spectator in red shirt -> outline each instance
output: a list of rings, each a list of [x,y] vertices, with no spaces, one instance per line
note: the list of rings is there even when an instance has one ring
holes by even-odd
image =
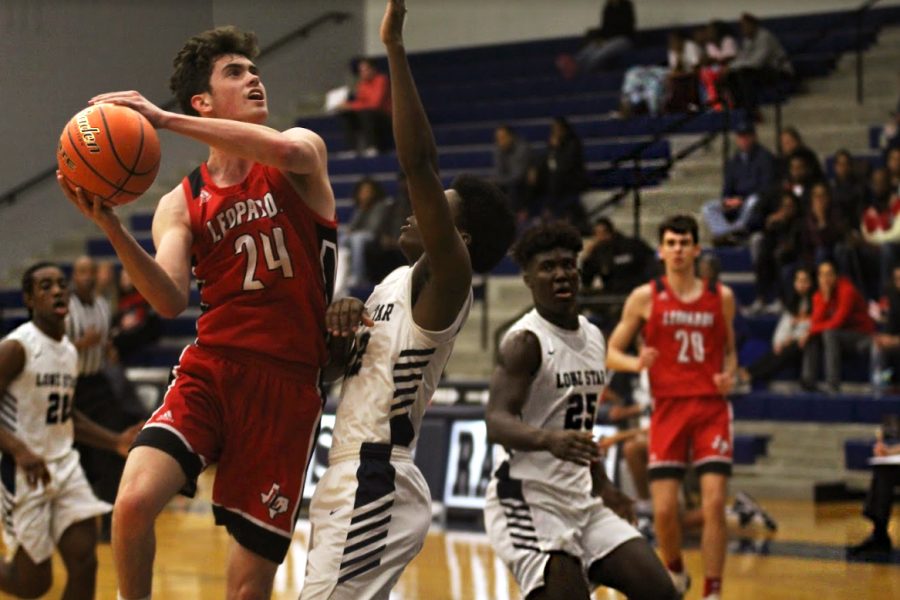
[[[803,365],[800,384],[807,390],[815,390],[820,357],[824,351],[825,359],[825,378],[829,391],[836,392],[840,390],[841,358],[843,350],[858,353],[869,352],[875,330],[875,323],[869,315],[866,301],[848,278],[839,276],[833,262],[826,260],[819,264],[817,272],[818,290],[813,297],[809,334],[797,342],[803,350]]]
[[[391,133],[391,124],[390,115],[391,107],[390,86],[388,77],[377,70],[370,59],[362,58],[357,63],[358,78],[354,91],[353,98],[340,107],[340,116],[343,123],[348,147],[366,156],[373,156],[388,149],[390,145]]]

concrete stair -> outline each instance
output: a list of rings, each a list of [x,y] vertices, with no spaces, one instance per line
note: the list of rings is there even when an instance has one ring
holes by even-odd
[[[805,91],[792,97],[782,108],[782,124],[797,127],[806,142],[823,160],[842,147],[854,152],[872,152],[868,147],[868,127],[887,120],[888,113],[895,108],[900,87],[898,83],[897,66],[900,55],[900,28],[889,28],[880,32],[878,44],[864,54],[864,105],[856,103],[856,57],[852,53],[843,56],[829,77],[809,80],[804,83]],[[721,139],[717,139],[706,148],[699,150],[673,168],[668,179],[660,187],[642,190],[641,235],[651,246],[656,244],[656,226],[671,213],[687,212],[699,216],[702,203],[719,195],[722,183]],[[758,128],[759,140],[772,151],[775,147],[774,107],[763,107],[764,122]],[[630,197],[608,215],[621,230],[631,232],[633,226],[632,203]],[[700,138],[694,135],[675,136],[670,139],[674,153]],[[711,241],[705,227],[701,227],[701,240],[705,245]]]
[[[875,426],[852,424],[826,424],[789,423],[765,421],[736,421],[734,434],[760,434],[772,436],[768,446],[768,455],[760,458],[754,465],[739,465],[735,467],[731,486],[733,490],[744,490],[759,498],[812,499],[815,485],[819,483],[844,481],[853,489],[866,489],[870,476],[867,472],[847,471],[844,465],[844,442],[849,439],[873,437]]]

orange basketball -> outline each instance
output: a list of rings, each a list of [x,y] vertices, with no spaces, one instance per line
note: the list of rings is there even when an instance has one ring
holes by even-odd
[[[89,198],[95,195],[112,204],[122,204],[132,201],[144,193],[152,184],[158,171],[160,162],[160,146],[156,130],[143,115],[127,107],[110,104],[97,104],[80,111],[67,123],[60,137],[57,153],[58,168],[72,188],[81,187]]]

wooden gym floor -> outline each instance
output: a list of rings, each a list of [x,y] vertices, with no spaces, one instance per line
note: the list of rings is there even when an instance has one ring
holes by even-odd
[[[816,508],[810,501],[768,501],[763,504],[778,521],[780,529],[770,540],[758,533],[749,543],[733,542],[726,566],[724,598],[728,600],[851,600],[900,598],[900,552],[895,551],[893,564],[848,563],[843,556],[843,547],[867,536],[869,523],[860,517],[858,503],[834,504]],[[207,473],[201,479],[201,500],[176,499],[161,517],[157,525],[158,547],[154,578],[154,598],[211,600],[224,598],[224,567],[229,541],[223,529],[214,526],[208,502],[211,478]],[[394,600],[519,600],[518,589],[482,533],[432,530],[420,555],[408,566],[390,599]],[[288,557],[276,576],[274,599],[295,600],[302,585],[309,523],[300,521]],[[115,578],[109,544],[99,546],[98,600],[116,600]],[[696,582],[687,599],[700,599],[702,576],[699,552],[695,549],[686,551],[686,565]],[[59,559],[54,558],[54,586],[46,598],[60,598],[65,575]],[[891,532],[896,545],[900,545],[900,516],[892,521]],[[606,600],[623,597],[605,589],[599,589],[594,598]]]

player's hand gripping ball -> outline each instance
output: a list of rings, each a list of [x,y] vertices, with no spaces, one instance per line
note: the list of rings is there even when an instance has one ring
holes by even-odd
[[[139,113],[127,107],[110,104],[96,104],[82,110],[67,123],[61,134],[57,151],[57,159],[60,173],[71,188],[81,187],[88,198],[99,196],[105,204],[125,204],[139,197],[152,185],[158,171],[160,162],[160,145],[156,131],[146,118]]]

